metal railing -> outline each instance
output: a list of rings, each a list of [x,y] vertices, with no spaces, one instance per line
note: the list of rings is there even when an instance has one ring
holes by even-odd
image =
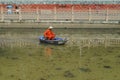
[[[38,9],[40,8],[32,9],[25,9],[19,8],[19,10],[11,9],[12,10],[4,9],[1,7],[0,12],[0,21],[3,22],[8,21],[17,22],[26,21],[41,22],[86,22],[84,21],[90,22],[94,21],[105,22],[111,21],[120,22],[120,9],[108,9],[110,8],[102,9],[95,9],[89,8],[84,10],[74,9],[74,6],[68,9],[61,9],[54,7],[54,9]]]
[[[74,41],[76,42],[72,41],[69,40],[67,45],[74,46],[79,45],[77,46],[85,47],[89,47],[87,48],[100,46],[109,47],[120,47],[120,38],[105,38],[107,39],[103,38],[90,38],[92,39],[88,38],[82,38],[80,39],[76,41],[76,40]],[[12,39],[13,38],[9,39],[11,38],[3,38],[5,39],[1,39],[0,42],[0,47],[14,47],[12,46],[17,47],[17,46],[20,47],[24,47],[29,45],[30,47],[30,45],[33,46],[31,45],[39,46],[39,42],[37,40],[29,39],[16,38]]]

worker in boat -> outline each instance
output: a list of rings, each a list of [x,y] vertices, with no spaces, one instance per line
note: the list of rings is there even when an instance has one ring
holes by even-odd
[[[55,34],[52,30],[53,28],[54,27],[50,26],[49,27],[44,33],[44,35],[45,39],[49,40],[53,40],[55,38]]]

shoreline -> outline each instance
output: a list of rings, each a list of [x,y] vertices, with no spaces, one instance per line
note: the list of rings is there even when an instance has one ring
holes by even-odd
[[[0,23],[0,28],[2,29],[6,28],[4,29],[9,28],[34,28],[32,29],[37,28],[48,28],[49,26],[53,26],[55,28],[120,28],[120,24],[97,24],[99,23],[94,24],[90,24],[76,23]]]

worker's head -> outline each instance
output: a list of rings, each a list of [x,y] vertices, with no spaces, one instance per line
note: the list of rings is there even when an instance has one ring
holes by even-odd
[[[48,29],[53,29],[52,25],[51,27],[50,25]]]

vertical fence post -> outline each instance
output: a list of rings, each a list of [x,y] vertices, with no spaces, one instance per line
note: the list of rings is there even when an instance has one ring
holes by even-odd
[[[105,46],[105,49],[108,45],[108,38],[106,37],[104,42]]]
[[[37,18],[37,22],[39,22],[39,8],[37,6],[36,10],[37,16],[36,15]]]
[[[22,19],[21,8],[19,8],[19,21],[23,20]]]
[[[4,21],[4,17],[3,6],[1,6],[1,21]]]
[[[39,21],[41,21],[41,16],[42,12],[40,11],[42,11],[40,7],[39,9]]]
[[[55,4],[54,11],[54,19],[56,22],[57,18],[57,9]]]
[[[108,7],[106,10],[106,23],[108,20]]]
[[[74,19],[74,5],[72,5],[71,14],[71,20],[73,23]]]
[[[80,54],[80,58],[82,55],[82,45],[79,46]]]
[[[89,8],[89,21],[91,21],[91,15],[92,17],[91,12],[92,11],[90,7]]]
[[[88,39],[88,50],[91,46],[91,39]]]

